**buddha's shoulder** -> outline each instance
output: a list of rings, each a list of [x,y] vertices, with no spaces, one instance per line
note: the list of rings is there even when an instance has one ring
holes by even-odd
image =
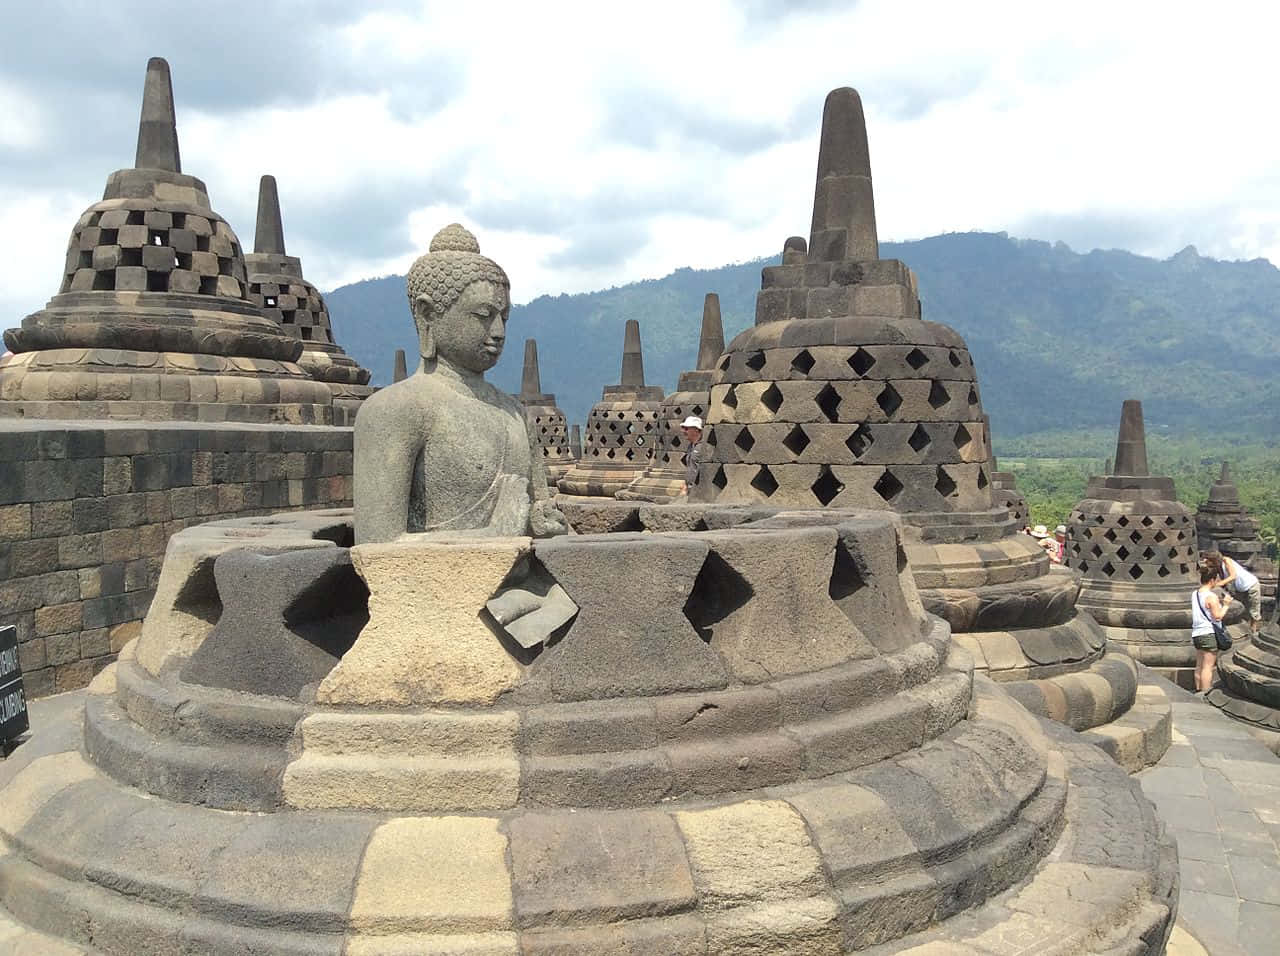
[[[395,421],[405,419],[421,419],[424,415],[429,415],[433,404],[432,399],[439,391],[438,384],[431,382],[429,376],[415,375],[389,386],[381,388],[362,403],[357,418],[357,428],[362,421]]]

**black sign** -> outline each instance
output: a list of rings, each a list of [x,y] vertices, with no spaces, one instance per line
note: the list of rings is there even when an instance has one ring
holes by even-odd
[[[0,742],[12,740],[29,729],[29,721],[21,671],[19,664],[16,627],[10,625],[0,627]]]

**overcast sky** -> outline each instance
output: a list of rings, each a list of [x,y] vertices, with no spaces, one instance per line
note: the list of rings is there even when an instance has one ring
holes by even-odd
[[[381,0],[226,0],[216,3],[6,2],[0,54],[0,327],[14,324],[56,292],[69,230],[115,169],[132,165],[145,60],[159,54],[171,63],[184,171],[207,181],[213,205],[251,248],[258,176],[267,171],[278,177],[288,245],[320,288],[402,271],[441,225],[459,219],[510,272],[515,300],[601,288],[664,274],[679,266],[709,267],[775,253],[788,235],[808,233],[822,98],[834,86],[856,86],[866,104],[880,237],[894,241],[974,228],[1166,257],[1191,242],[1206,256],[1280,260],[1280,143],[1276,57],[1280,4],[1219,0],[1215,4],[1079,0],[1071,4],[929,0],[586,3]]]

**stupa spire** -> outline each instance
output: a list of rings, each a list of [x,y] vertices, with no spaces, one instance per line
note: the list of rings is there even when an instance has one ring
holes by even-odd
[[[393,374],[392,383],[403,381],[407,376],[407,371],[406,354],[404,349],[396,349],[394,355]]]
[[[831,91],[826,98],[821,131],[809,252],[810,261],[874,260],[879,258],[868,143],[862,103],[858,93],[853,88],[845,87]]]
[[[1149,471],[1145,438],[1145,430],[1142,405],[1140,400],[1124,400],[1114,462],[1114,474],[1125,476],[1149,476]]]
[[[725,345],[720,305],[717,293],[707,293],[704,300],[703,312],[698,355],[696,367],[699,371],[713,369],[724,350]]]
[[[135,169],[159,169],[179,173],[181,169],[172,84],[169,66],[165,58],[153,57],[148,61],[145,78],[136,154]]]
[[[535,339],[530,338],[525,340],[524,360],[521,393],[521,397],[530,397],[537,396],[542,394],[538,361],[537,344]]]
[[[257,213],[254,254],[286,255],[286,251],[277,185],[274,175],[263,175],[260,180]]]
[[[1227,460],[1223,460],[1221,470],[1219,480],[1218,478],[1219,483],[1226,483],[1230,482],[1229,464]]]
[[[624,387],[644,387],[645,383],[639,324],[637,320],[631,319],[626,321],[620,383]]]

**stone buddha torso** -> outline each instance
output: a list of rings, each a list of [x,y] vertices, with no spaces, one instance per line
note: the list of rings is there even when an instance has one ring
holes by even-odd
[[[484,372],[496,363],[503,348],[510,301],[506,275],[496,264],[480,255],[474,237],[456,224],[438,233],[429,253],[415,262],[408,279],[410,304],[419,333],[422,362],[414,374],[374,394],[362,406],[355,422],[354,461],[355,543],[392,542],[404,535],[440,532],[454,535],[503,536],[564,533],[563,519],[549,504],[545,472],[518,401],[484,380]]]

